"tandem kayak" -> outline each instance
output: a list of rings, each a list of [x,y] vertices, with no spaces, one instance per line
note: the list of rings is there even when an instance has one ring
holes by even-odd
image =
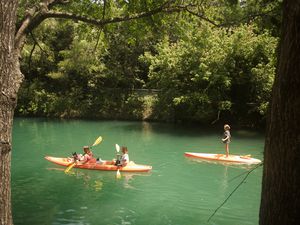
[[[261,160],[255,158],[251,158],[251,156],[247,155],[229,155],[227,158],[225,154],[217,154],[205,153],[201,153],[185,152],[184,156],[185,155],[187,157],[201,159],[213,161],[218,161],[231,163],[250,164],[257,164],[261,163]]]
[[[115,166],[113,162],[114,161],[105,161],[105,162],[100,164],[100,163],[95,162],[91,163],[80,164],[76,164],[73,168],[87,169],[92,170],[113,171],[117,171],[117,170],[125,172],[147,172],[151,170],[153,166],[146,165],[136,164],[132,161],[131,161],[125,166]],[[69,158],[62,158],[58,157],[46,156],[45,159],[55,164],[67,167],[73,163],[73,159]]]

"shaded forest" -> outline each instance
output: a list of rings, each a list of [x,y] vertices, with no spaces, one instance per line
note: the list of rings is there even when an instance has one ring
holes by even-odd
[[[26,78],[19,92],[18,103],[15,114],[19,116],[38,116],[72,118],[147,120],[174,122],[196,122],[204,124],[212,124],[227,121],[243,126],[252,127],[264,126],[276,68],[276,50],[279,38],[281,18],[281,1],[220,1],[214,2],[206,1],[198,11],[190,10],[165,15],[159,14],[137,20],[126,21],[101,27],[94,26],[78,21],[47,19],[37,28],[30,32],[22,52],[21,69]],[[119,15],[122,11],[128,13],[153,7],[154,2],[148,1],[135,2],[119,1],[104,1],[105,4],[87,4],[91,1],[76,1],[72,4],[68,4],[68,8],[83,15],[97,15],[102,19]],[[18,12],[22,16],[22,6]]]

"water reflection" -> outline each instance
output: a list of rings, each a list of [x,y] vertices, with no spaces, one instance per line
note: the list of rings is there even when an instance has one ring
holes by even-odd
[[[97,192],[102,190],[104,186],[104,179],[107,179],[111,181],[116,180],[119,182],[122,182],[124,188],[132,189],[136,189],[131,183],[132,179],[133,181],[135,176],[149,176],[152,174],[150,173],[126,172],[121,172],[121,179],[116,179],[116,171],[94,171],[75,169],[71,170],[67,173],[63,172],[66,170],[63,168],[48,168],[46,169],[51,170],[60,171],[64,173],[68,176],[74,177],[77,179],[81,179],[86,187],[86,188],[91,189]]]
[[[142,123],[142,130],[143,134],[150,136],[151,135],[153,131],[152,132],[152,127],[151,123],[144,121]]]
[[[258,165],[256,164],[246,164],[233,162],[217,161],[203,159],[197,158],[187,158],[187,160],[191,161],[191,162],[212,164],[221,165],[226,166],[224,167],[239,168],[249,170],[250,170]]]
[[[226,164],[224,167],[224,174],[223,172],[224,179],[222,181],[222,186],[221,184],[222,190],[222,192],[225,193],[225,192],[228,188],[228,167]]]

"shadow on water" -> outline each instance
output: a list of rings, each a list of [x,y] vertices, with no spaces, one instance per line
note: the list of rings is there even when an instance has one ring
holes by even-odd
[[[51,171],[55,171],[66,175],[77,180],[81,180],[85,187],[94,191],[101,191],[104,187],[104,183],[108,182],[117,182],[115,181],[122,183],[124,188],[136,188],[129,183],[135,178],[141,176],[145,177],[147,176],[151,176],[151,172],[137,173],[139,172],[121,172],[121,177],[117,179],[116,172],[117,171],[97,171],[91,170],[77,169],[73,169],[66,173],[64,168],[52,167],[47,168],[47,170]]]

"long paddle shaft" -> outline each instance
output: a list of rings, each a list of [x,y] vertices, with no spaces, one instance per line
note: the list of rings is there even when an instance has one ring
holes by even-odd
[[[76,165],[76,162],[73,162],[75,163],[70,164],[66,169],[64,172],[67,173]]]
[[[94,145],[89,146],[91,147],[95,146],[101,143],[103,139],[102,138],[100,135],[95,141],[93,144]],[[67,173],[76,165],[76,162],[71,163],[69,166],[68,166],[64,172]]]
[[[121,174],[119,170],[119,165],[118,168],[116,175],[116,178],[119,179],[121,178]],[[120,150],[120,146],[117,144],[115,145],[117,153],[118,154]]]

